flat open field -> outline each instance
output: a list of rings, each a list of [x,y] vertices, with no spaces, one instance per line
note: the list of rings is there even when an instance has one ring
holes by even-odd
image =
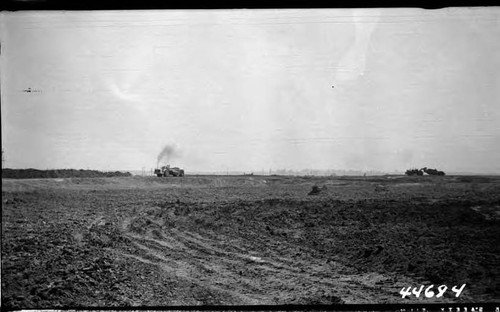
[[[500,177],[447,176],[443,177],[323,177],[237,176],[188,176],[181,178],[133,177],[2,180],[2,307],[28,308],[94,306],[144,306],[189,305],[379,303],[483,302],[500,300]],[[450,290],[441,298],[412,295],[403,299],[399,292],[404,287],[467,285],[458,299]],[[318,195],[307,195],[315,183],[322,190]]]

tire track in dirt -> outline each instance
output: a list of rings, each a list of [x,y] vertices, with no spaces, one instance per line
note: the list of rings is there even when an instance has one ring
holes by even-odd
[[[214,280],[209,274],[203,273],[202,275],[194,272],[207,271],[207,268],[200,270],[201,264],[195,265],[192,263],[188,264],[187,262],[180,259],[173,260],[164,256],[160,253],[148,247],[138,243],[135,243],[138,248],[147,252],[147,256],[152,256],[152,260],[132,254],[120,251],[119,255],[134,259],[146,264],[157,266],[170,276],[174,276],[185,280],[191,283],[219,293],[225,293],[232,297],[238,298],[242,304],[248,304],[252,305],[266,303],[266,298],[256,292],[258,289],[252,286],[251,281],[245,281],[241,279],[237,280],[227,281]],[[237,282],[244,285],[244,289],[250,290],[251,294],[240,289],[232,286]],[[226,279],[230,280],[230,276]]]
[[[201,287],[227,293],[240,299],[242,304],[263,304],[288,303],[321,292],[321,298],[341,298],[344,303],[374,302],[393,301],[398,299],[401,288],[419,284],[409,277],[398,277],[398,281],[391,277],[376,273],[361,274],[343,273],[350,272],[348,268],[337,262],[332,261],[325,263],[324,259],[309,258],[305,259],[300,256],[286,258],[271,245],[263,247],[270,256],[260,258],[255,250],[245,250],[231,246],[221,245],[220,241],[229,241],[217,234],[217,239],[202,236],[195,232],[179,230],[175,228],[162,229],[161,235],[153,235],[150,230],[138,235],[129,227],[134,218],[125,218],[121,225],[124,235],[133,241],[136,253],[132,254],[128,251],[116,251],[122,256],[134,259],[161,268],[166,274],[187,280]],[[284,250],[289,246],[282,246]],[[158,227],[161,223],[155,222]]]
[[[268,291],[263,291],[273,285],[279,290],[285,288],[289,283],[266,278],[255,278],[259,275],[271,275],[283,271],[283,265],[263,261],[258,258],[232,251],[225,250],[217,247],[207,239],[201,239],[197,233],[183,232],[173,229],[166,234],[172,235],[167,239],[161,240],[128,232],[125,235],[134,240],[135,246],[148,256],[152,256],[157,261],[145,260],[160,266],[170,273],[182,278],[186,278],[203,287],[215,287],[220,290],[226,291],[231,290],[238,294],[247,294],[244,302],[265,303],[276,303],[269,295]],[[131,220],[124,220],[124,227],[129,224]],[[252,296],[248,297],[249,291]],[[275,297],[281,295],[277,293]],[[255,298],[259,301],[254,302]]]

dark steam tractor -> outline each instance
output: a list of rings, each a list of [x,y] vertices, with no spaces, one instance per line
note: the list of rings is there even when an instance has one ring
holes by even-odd
[[[184,176],[184,170],[180,168],[176,167],[170,167],[170,165],[166,165],[168,166],[163,166],[160,168],[155,169],[154,174],[155,174],[159,177],[167,177],[169,176],[180,177]]]

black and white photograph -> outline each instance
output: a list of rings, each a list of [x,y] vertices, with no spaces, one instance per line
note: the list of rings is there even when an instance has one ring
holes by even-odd
[[[1,307],[10,310],[30,309],[267,306],[338,306],[356,304],[463,304],[500,302],[500,7],[447,7],[434,10],[407,8],[213,9],[63,11],[12,10],[0,12],[0,81],[2,158]]]

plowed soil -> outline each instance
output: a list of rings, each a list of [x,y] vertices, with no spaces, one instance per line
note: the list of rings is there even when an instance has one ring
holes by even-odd
[[[500,301],[500,177],[359,177],[187,176],[182,178],[142,177],[2,180],[2,307],[25,308],[194,305],[371,303],[462,302]],[[449,290],[442,298],[408,297],[403,299],[399,293],[402,288],[432,285],[467,286],[458,299]],[[319,186],[319,193],[308,196],[314,184]]]

